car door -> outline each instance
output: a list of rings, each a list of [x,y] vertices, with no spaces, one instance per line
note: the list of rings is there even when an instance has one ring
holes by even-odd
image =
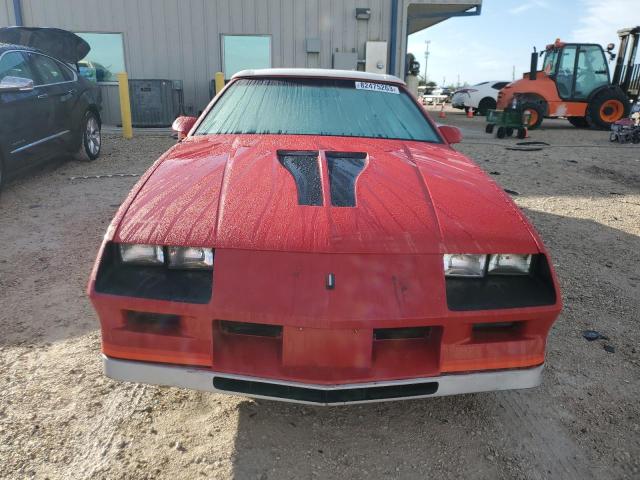
[[[560,97],[565,100],[573,98],[573,91],[575,76],[575,66],[577,47],[575,46],[566,46],[562,51],[557,72],[555,77],[557,90]]]
[[[46,134],[43,138],[43,142],[38,147],[43,156],[50,157],[64,152],[71,136],[71,111],[75,89],[75,83],[63,65],[51,57],[31,51],[29,55],[30,61],[37,78],[36,84],[37,96],[43,107],[46,115],[45,124]]]
[[[28,165],[31,160],[35,160],[36,154],[34,147],[47,133],[44,116],[44,107],[38,98],[38,93],[35,88],[29,91],[9,92],[0,92],[0,143],[7,170],[19,170]],[[6,77],[13,77],[24,78],[36,81],[36,76],[26,56],[21,50],[5,51],[0,57],[0,81]]]
[[[579,47],[576,75],[575,86],[573,98],[582,100],[587,99],[594,90],[604,85],[609,84],[609,73],[607,63],[602,49],[597,45],[583,45]]]

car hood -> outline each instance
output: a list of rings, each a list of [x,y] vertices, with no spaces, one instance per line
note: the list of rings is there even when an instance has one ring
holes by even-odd
[[[65,30],[54,28],[18,27],[6,27],[0,29],[0,42],[26,46],[37,49],[51,56],[71,64],[75,64],[87,55],[91,48],[87,42],[77,35],[71,32]]]
[[[527,253],[539,251],[539,242],[530,225],[503,190],[468,158],[445,145],[411,141],[286,135],[219,135],[189,137],[166,153],[139,183],[116,217],[114,238],[116,242],[203,246],[222,248],[300,252],[433,254],[447,252],[474,253]],[[325,152],[357,152],[366,154],[366,164],[355,182],[356,205],[352,207],[331,207]],[[296,181],[279,159],[278,151],[320,151],[323,206],[299,205]]]

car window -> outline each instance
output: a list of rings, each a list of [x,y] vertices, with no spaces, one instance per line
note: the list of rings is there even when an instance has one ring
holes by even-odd
[[[413,140],[441,143],[440,138],[412,98],[403,89],[383,83],[336,79],[313,79],[293,78],[289,79],[257,78],[253,79],[240,79],[233,82],[209,112],[197,130],[195,134],[287,134],[343,136]]]
[[[609,74],[605,57],[603,52],[599,45],[584,45],[579,48],[578,60],[575,84],[574,98],[587,98],[592,91],[601,86],[609,84]]]
[[[556,83],[559,93],[562,98],[570,97],[572,93],[572,86],[574,78],[575,66],[575,62],[577,47],[575,46],[567,46],[562,51],[562,52],[558,69],[556,76]]]
[[[24,56],[19,52],[8,52],[1,57],[0,64],[0,81],[6,77],[19,77],[34,80],[34,76],[29,64]]]
[[[491,87],[497,90],[500,90],[506,86],[509,82],[497,82]]]
[[[75,77],[73,71],[67,66],[59,62],[58,63],[59,67],[62,73],[63,77],[65,81],[71,81],[75,80]]]
[[[65,77],[62,72],[62,67],[54,60],[52,58],[37,54],[31,54],[32,63],[38,77],[35,85],[43,85],[59,83],[66,81]]]

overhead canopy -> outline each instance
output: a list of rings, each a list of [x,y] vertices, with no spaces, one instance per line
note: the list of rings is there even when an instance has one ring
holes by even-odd
[[[0,42],[5,43],[28,46],[39,50],[63,61],[72,64],[76,63],[87,55],[91,48],[87,42],[75,34],[65,30],[54,28],[15,27],[0,28]]]
[[[459,16],[471,16],[480,15],[482,0],[465,0],[463,3],[456,0],[451,0],[445,3],[434,3],[424,2],[416,3],[413,2],[408,5],[408,34],[412,34],[441,22],[449,18]]]

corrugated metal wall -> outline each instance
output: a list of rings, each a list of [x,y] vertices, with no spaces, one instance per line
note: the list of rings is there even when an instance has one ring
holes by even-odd
[[[332,68],[332,52],[356,50],[363,60],[366,40],[389,40],[390,26],[390,0],[22,0],[24,24],[28,26],[52,26],[74,31],[123,32],[126,64],[130,78],[162,78],[182,80],[186,106],[194,113],[204,108],[209,99],[209,79],[221,69],[220,34],[272,34],[272,63],[274,67],[309,67]],[[322,39],[321,54],[306,54],[305,40],[308,36]],[[355,7],[367,7],[371,9],[371,17],[368,21],[356,20]],[[0,0],[0,24],[2,23],[3,7],[7,8],[12,0]]]
[[[3,27],[15,24],[15,20],[13,6],[13,0],[0,0],[0,27]]]

